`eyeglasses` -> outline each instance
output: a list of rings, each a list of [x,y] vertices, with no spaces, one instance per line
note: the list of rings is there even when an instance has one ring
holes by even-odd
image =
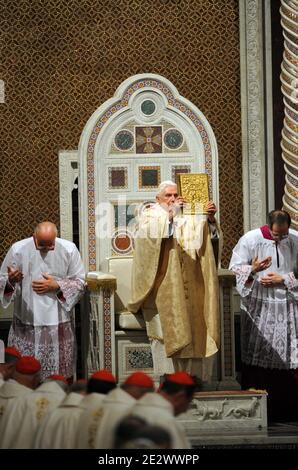
[[[35,236],[33,234],[33,237],[36,249],[39,251],[53,251],[55,248],[55,241],[52,243],[48,245],[40,244],[39,243]]]
[[[288,233],[282,234],[274,234],[271,230],[270,233],[273,239],[276,240],[282,240],[287,239],[289,235]]]
[[[40,245],[42,246],[40,246],[36,244],[36,246],[35,244],[37,250],[42,251],[51,251],[55,249],[55,245],[47,246]]]

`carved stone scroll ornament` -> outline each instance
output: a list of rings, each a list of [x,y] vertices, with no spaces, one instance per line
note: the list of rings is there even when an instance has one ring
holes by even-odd
[[[213,420],[220,420],[224,419],[228,417],[239,419],[244,418],[249,418],[255,416],[256,412],[259,405],[259,401],[257,397],[253,397],[248,401],[242,401],[242,403],[236,403],[231,401],[226,398],[212,406],[209,404],[200,400],[196,399],[192,400],[191,412],[193,416],[197,417],[200,421]]]
[[[226,417],[231,416],[235,417],[236,418],[245,418],[250,417],[254,415],[258,406],[258,400],[256,397],[252,397],[250,403],[234,407],[233,407],[227,412]]]
[[[226,404],[227,400],[227,399],[222,400],[219,405],[218,407],[214,406],[210,406],[205,403],[202,403],[200,400],[194,399],[192,403],[192,414],[196,416],[203,421],[209,419],[214,420],[218,419],[222,419],[224,410],[224,405]]]

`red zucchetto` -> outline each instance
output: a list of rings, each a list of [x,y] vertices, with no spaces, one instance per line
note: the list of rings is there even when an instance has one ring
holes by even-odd
[[[142,372],[135,372],[132,374],[125,380],[124,385],[134,385],[139,387],[150,388],[150,389],[154,388],[154,383],[150,376]]]
[[[184,372],[174,372],[176,373],[168,374],[166,376],[166,381],[172,382],[177,384],[189,386],[187,385],[195,385],[195,383],[193,379],[188,373]]]
[[[114,383],[116,383],[116,379],[112,373],[109,371],[104,369],[96,372],[90,377],[92,379],[104,381]]]
[[[63,375],[57,374],[53,374],[49,376],[48,375],[47,379],[55,380],[57,381],[61,381],[65,383],[68,383],[66,377]]]
[[[22,374],[31,375],[36,373],[40,371],[41,367],[40,363],[37,359],[32,356],[22,356],[16,363],[16,371]]]
[[[8,355],[13,356],[19,359],[22,357],[20,352],[14,347],[6,347],[5,350],[5,355]]]

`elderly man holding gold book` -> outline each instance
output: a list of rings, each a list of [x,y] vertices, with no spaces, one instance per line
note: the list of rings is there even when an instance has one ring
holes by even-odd
[[[202,372],[202,359],[213,355],[218,351],[220,338],[219,325],[219,296],[217,268],[211,240],[213,238],[219,242],[219,229],[214,216],[217,210],[213,202],[206,201],[204,213],[196,214],[181,211],[185,201],[183,197],[178,195],[176,184],[170,180],[160,184],[155,204],[144,209],[139,219],[135,240],[135,247],[132,280],[132,298],[128,306],[129,310],[135,313],[141,310],[145,320],[147,332],[151,345],[155,375],[161,375],[175,371],[183,370],[191,374],[201,376]]]

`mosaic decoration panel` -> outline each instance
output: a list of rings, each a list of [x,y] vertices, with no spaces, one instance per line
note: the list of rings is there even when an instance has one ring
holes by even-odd
[[[165,149],[164,149],[167,153],[168,154],[174,153],[174,154],[182,152],[188,152],[189,150],[186,141],[186,139],[183,139],[183,142],[181,146],[172,149],[166,146],[166,141],[165,144]],[[173,124],[168,122],[163,119],[162,119],[160,123],[163,127],[163,132],[164,138],[168,131],[174,130],[173,125]],[[179,130],[176,131],[180,132]]]
[[[153,362],[152,358],[151,349],[149,345],[146,347],[126,347],[126,371],[133,372],[136,370],[140,370],[153,369]]]
[[[115,145],[117,149],[121,152],[124,152],[132,149],[134,144],[134,136],[129,130],[125,129],[118,132],[115,137]]]
[[[21,2],[0,0],[2,14],[0,20],[3,44],[1,55],[0,77],[5,83],[5,103],[0,105],[0,130],[2,138],[2,167],[6,170],[1,173],[0,254],[1,259],[13,241],[31,235],[33,226],[42,219],[49,219],[59,224],[59,194],[58,151],[62,149],[74,149],[78,147],[80,135],[87,121],[96,108],[112,96],[120,83],[131,75],[147,72],[158,73],[168,78],[176,86],[180,93],[199,107],[208,119],[216,135],[219,152],[219,165],[221,220],[225,236],[223,266],[227,265],[232,247],[242,233],[242,181],[239,54],[238,1],[218,2],[214,0],[158,0],[151,2],[136,0],[121,0],[114,2],[87,0],[49,0],[45,8],[42,3],[25,0]]]
[[[108,169],[109,189],[127,189],[128,187],[128,174],[127,167],[109,167]]]
[[[144,127],[129,125],[125,124],[125,127],[117,132],[111,145],[111,153],[114,153],[122,155],[135,153],[136,151],[141,154],[148,153],[159,153],[166,152],[167,154],[174,153],[187,152],[188,148],[185,140],[180,130],[173,128],[173,125],[163,120],[161,120],[162,126],[155,127],[149,126]],[[134,134],[136,135],[137,145],[135,149],[135,143]],[[159,129],[157,131],[153,129]],[[162,141],[164,145],[162,147]]]
[[[158,166],[139,166],[138,170],[139,174],[139,189],[148,189],[157,188],[159,185],[161,181],[160,172],[160,167]]]
[[[135,125],[137,125],[136,121],[133,120],[126,123],[123,129],[119,129],[111,143],[111,146],[110,153],[114,154],[123,155],[131,154],[135,153],[135,144],[134,146],[135,141],[134,137],[135,133]],[[118,140],[117,138],[118,134],[123,132],[123,131],[127,134],[132,136],[133,141],[133,145],[127,150],[120,150],[117,146]],[[130,140],[128,136],[126,140]]]
[[[182,173],[190,173],[191,171],[191,167],[190,165],[187,165],[183,166],[172,166],[171,171],[172,175],[171,180],[177,183],[177,174]]]
[[[133,242],[133,238],[131,234],[128,230],[124,229],[118,229],[120,230],[115,230],[112,236],[112,256],[115,255],[127,255],[131,253],[132,253],[134,246]]]
[[[136,153],[142,154],[149,153],[147,154],[156,153],[162,153],[162,126],[147,126],[145,127],[136,127]]]
[[[182,134],[179,130],[175,129],[169,129],[164,135],[164,143],[168,150],[177,150],[182,147],[183,141],[184,139]]]
[[[153,115],[156,109],[156,106],[153,100],[147,99],[148,100],[144,100],[141,105],[141,110],[142,112],[145,116],[149,116]]]
[[[154,379],[153,363],[151,350],[145,331],[143,335],[136,335],[132,332],[127,331],[124,337],[116,337],[117,365],[119,383],[123,383],[130,374],[139,370],[144,371]]]

